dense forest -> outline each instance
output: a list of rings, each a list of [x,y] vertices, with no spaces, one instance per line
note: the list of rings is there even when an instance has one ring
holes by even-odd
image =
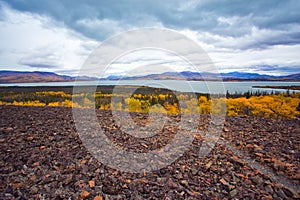
[[[121,93],[117,94],[110,91],[106,92],[96,92],[92,94],[82,93],[72,94],[72,92],[64,91],[14,92],[0,92],[0,105],[35,106],[56,106],[86,108],[94,108],[102,110],[116,110],[132,112],[155,112],[173,114],[187,113],[190,114],[221,114],[226,112],[226,116],[249,115],[254,115],[266,117],[274,117],[293,118],[300,117],[300,93],[290,93],[290,92],[271,94],[258,92],[254,93],[249,92],[242,94],[231,94],[227,93],[226,97],[224,96],[218,97],[218,95],[212,97],[208,94],[202,94],[180,93],[175,95],[172,91],[163,89],[151,88],[146,91],[144,87],[134,91],[130,96]]]

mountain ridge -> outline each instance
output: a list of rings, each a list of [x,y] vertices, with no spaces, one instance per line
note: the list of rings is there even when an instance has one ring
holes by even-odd
[[[31,72],[25,71],[16,71],[2,70],[0,73],[0,83],[4,84],[7,83],[19,83],[42,82],[56,82],[81,81],[104,80],[177,80],[200,81],[221,81],[219,80],[228,81],[300,81],[300,73],[292,74],[285,76],[275,76],[263,74],[242,72],[234,72],[215,74],[217,73],[203,72],[203,73],[187,71],[177,72],[166,72],[158,74],[151,74],[140,76],[134,76],[126,77],[116,75],[112,75],[106,78],[99,79],[94,77],[84,76],[75,77],[64,75],[59,75],[53,72],[49,72],[35,71]]]
[[[121,77],[123,76],[110,76],[106,78],[101,79],[104,80],[121,80],[119,79],[126,80],[148,80],[146,79],[153,80],[180,80],[201,81],[221,81],[219,80],[228,81],[300,81],[300,73],[287,75],[288,76],[275,76],[263,74],[254,73],[240,72],[234,72],[215,74],[217,73],[203,72],[202,73],[196,72],[187,71],[183,71],[181,72],[166,72],[159,74],[152,74],[141,76]]]
[[[16,71],[4,70],[0,70],[0,84],[11,83],[23,83],[44,82],[66,82],[78,80],[82,81],[89,80],[98,80],[97,78],[93,77],[83,76],[75,77],[64,75],[60,75],[53,72],[33,71],[32,72],[28,71]]]

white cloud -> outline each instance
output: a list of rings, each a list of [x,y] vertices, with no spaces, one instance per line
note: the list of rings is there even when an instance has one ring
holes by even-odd
[[[293,21],[298,18],[296,12],[283,14],[276,6],[272,13],[268,11],[262,13],[263,7],[259,6],[251,8],[240,6],[240,11],[231,6],[216,7],[217,2],[201,1],[192,0],[185,3],[164,3],[160,6],[152,2],[147,2],[142,5],[124,2],[120,5],[108,3],[104,10],[101,2],[95,6],[82,3],[74,4],[67,9],[62,6],[62,10],[55,12],[57,2],[50,1],[49,9],[45,6],[40,6],[40,12],[34,10],[24,11],[18,11],[7,6],[11,3],[0,4],[0,31],[1,35],[0,52],[0,68],[10,70],[35,70],[61,72],[68,74],[78,71],[81,65],[96,46],[101,43],[87,37],[103,40],[121,32],[137,28],[153,26],[158,27],[168,27],[173,28],[195,41],[208,53],[215,65],[224,71],[249,71],[264,72],[269,69],[259,66],[270,65],[278,66],[278,70],[268,71],[268,73],[285,73],[285,66],[290,66],[290,71],[295,68],[295,72],[299,72],[300,60],[299,54],[300,50],[299,40],[300,24]],[[121,74],[132,66],[156,66],[160,65],[164,66],[181,67],[180,70],[189,70],[188,66],[170,59],[166,55],[154,57],[148,57],[142,54],[125,58],[114,65],[109,73]],[[112,47],[112,51],[125,45],[120,42],[117,47]],[[285,10],[290,10],[291,6],[284,6]],[[154,71],[148,67],[145,72]],[[180,41],[174,44],[180,46]],[[47,13],[47,16],[40,13]],[[268,2],[265,7],[269,7]],[[83,9],[78,10],[78,6]]]
[[[2,69],[13,70],[24,70],[59,71],[64,71],[78,69],[91,51],[98,43],[83,36],[65,27],[64,24],[60,24],[45,16],[23,12],[16,11],[6,6],[1,6],[2,17],[0,24],[1,40],[0,47],[1,51],[0,58],[1,62],[0,64]]]
[[[96,18],[95,19],[91,19],[87,18],[85,19],[81,19],[77,21],[76,20],[76,24],[85,28],[93,32],[99,32],[100,35],[100,33],[103,35],[107,36],[115,34],[121,32],[125,30],[119,22],[111,19],[104,19],[100,20]]]
[[[122,75],[131,76],[147,74],[154,74],[161,73],[169,71],[176,71],[178,72],[188,70],[193,70],[189,63],[188,63],[180,57],[177,56],[167,51],[159,49],[143,49],[139,50],[133,51],[127,54],[123,55],[116,60],[105,70],[106,76],[121,72]]]
[[[282,30],[275,30],[259,29],[255,27],[252,27],[251,33],[243,36],[234,38],[234,37],[218,35],[207,32],[201,32],[186,30],[181,31],[181,33],[198,43],[208,54],[217,67],[223,72],[236,71],[243,71],[264,73],[277,75],[282,74],[299,73],[300,59],[299,55],[300,49],[300,44],[288,44],[284,45],[280,44],[280,40],[288,40],[284,36],[288,34],[288,31]],[[265,71],[259,66],[266,66],[264,65],[277,66],[278,70],[275,67],[273,71]],[[294,72],[286,71],[284,67],[294,68]],[[264,42],[268,44],[273,43],[273,45],[264,45]]]

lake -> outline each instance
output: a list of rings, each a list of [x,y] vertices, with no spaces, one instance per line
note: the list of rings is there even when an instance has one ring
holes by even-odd
[[[173,90],[181,91],[186,92],[194,92],[215,94],[228,92],[231,93],[241,93],[249,91],[255,92],[256,91],[266,91],[268,92],[275,91],[283,92],[287,90],[281,89],[257,88],[252,88],[252,86],[300,86],[300,82],[272,82],[268,81],[254,82],[233,82],[201,81],[189,81],[167,80],[122,80],[118,81],[84,81],[76,82],[77,86],[94,85],[128,85],[139,86],[139,85],[156,87],[161,88],[167,88]],[[75,82],[45,82],[43,83],[22,83],[4,84],[0,84],[0,86],[74,86]],[[292,92],[294,90],[289,90]]]

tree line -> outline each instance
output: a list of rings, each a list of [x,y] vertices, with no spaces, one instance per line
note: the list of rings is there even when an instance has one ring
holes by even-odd
[[[183,93],[175,94],[171,91],[167,90],[153,90],[156,92],[145,92],[137,90],[129,96],[122,94],[96,92],[92,94],[81,93],[77,94],[72,94],[67,92],[59,91],[29,92],[4,92],[0,93],[0,105],[35,106],[56,106],[86,108],[94,108],[102,110],[117,110],[131,112],[153,112],[173,114],[187,113],[190,114],[226,114],[227,116],[248,115],[253,115],[265,117],[276,117],[293,118],[300,117],[300,93],[278,93],[274,94],[266,93],[257,93],[231,94],[227,93],[226,97],[216,97],[212,98],[209,94],[199,94]]]

